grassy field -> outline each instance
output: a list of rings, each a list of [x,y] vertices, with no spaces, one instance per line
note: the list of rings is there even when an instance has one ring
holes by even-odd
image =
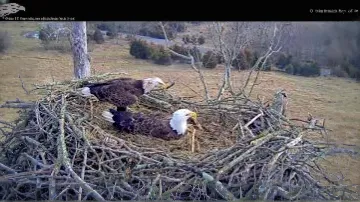
[[[326,120],[326,124],[330,131],[330,139],[338,143],[355,144],[360,146],[360,84],[346,79],[332,78],[309,78],[286,75],[275,72],[264,72],[260,76],[261,83],[254,91],[254,95],[259,95],[268,98],[279,88],[285,88],[289,95],[288,114],[291,118],[306,119],[308,112],[317,117]],[[0,82],[0,103],[18,98],[24,100],[32,100],[37,98],[33,95],[27,95],[23,89],[19,78],[20,74],[26,88],[31,89],[31,84],[65,80],[72,78],[73,62],[70,54],[44,50],[37,39],[27,39],[21,36],[21,32],[34,30],[38,24],[26,22],[3,22],[0,29],[10,32],[12,39],[12,47],[7,54],[0,56],[1,77]],[[184,96],[198,96],[202,94],[201,85],[196,74],[189,66],[183,65],[161,66],[140,60],[135,60],[129,53],[126,41],[118,40],[117,43],[108,41],[104,44],[94,46],[91,55],[92,59],[91,63],[93,74],[112,72],[126,72],[130,77],[139,78],[157,76],[167,81],[171,79],[176,82],[176,86],[171,89],[172,93]],[[328,168],[334,171],[343,171],[348,182],[360,183],[360,175],[357,169],[360,167],[360,162],[348,157],[338,156],[332,158]],[[220,84],[222,73],[222,69],[204,70],[205,78],[213,95]],[[12,121],[16,117],[16,110],[0,109],[0,120]],[[245,77],[247,72],[234,72],[233,84],[238,87]]]

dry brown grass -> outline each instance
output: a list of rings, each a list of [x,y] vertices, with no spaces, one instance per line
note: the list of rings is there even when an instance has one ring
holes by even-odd
[[[285,75],[273,72],[261,73],[261,84],[254,90],[254,94],[258,94],[267,98],[273,94],[275,90],[281,87],[285,88],[289,95],[288,116],[304,119],[309,111],[318,118],[325,118],[327,127],[333,131],[329,131],[331,140],[341,143],[355,144],[360,146],[360,84],[345,79],[331,78],[308,78]],[[0,57],[1,76],[0,83],[0,102],[2,103],[7,100],[13,100],[17,98],[25,100],[35,99],[34,96],[25,94],[18,76],[20,74],[27,88],[31,88],[31,83],[41,83],[53,80],[57,81],[72,78],[72,55],[59,53],[55,51],[42,51],[38,40],[22,38],[20,32],[34,30],[37,24],[26,22],[1,22],[1,28],[12,34],[13,45],[8,54]],[[173,80],[177,83],[170,91],[175,94],[185,96],[198,96],[201,92],[201,84],[198,80],[196,74],[189,67],[181,65],[165,66],[160,66],[139,60],[135,60],[129,55],[126,43],[114,44],[110,42],[100,45],[96,45],[91,53],[92,59],[92,66],[94,74],[118,71],[128,72],[130,77],[139,78],[153,76],[158,76],[168,80]],[[332,163],[337,164],[328,167],[335,171],[346,171],[346,178],[355,183],[360,183],[360,176],[357,169],[360,165],[359,161],[345,157],[334,157]],[[222,74],[222,69],[209,70],[204,73],[211,90],[214,91],[220,83]],[[15,110],[0,109],[0,119],[7,120],[13,120],[16,116]],[[243,78],[246,72],[234,72],[235,78]],[[239,80],[234,80],[234,85],[239,86]]]

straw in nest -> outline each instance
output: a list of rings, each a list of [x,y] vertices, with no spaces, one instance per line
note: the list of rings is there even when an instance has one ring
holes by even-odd
[[[145,112],[156,109],[167,115],[179,108],[187,108],[198,112],[203,130],[197,130],[195,138],[198,145],[193,153],[188,137],[180,140],[169,141],[132,134],[119,133],[101,118],[101,112],[111,106],[81,96],[75,91],[81,81],[72,81],[64,83],[38,86],[45,95],[35,103],[9,102],[2,106],[23,108],[18,124],[9,132],[4,132],[6,138],[1,147],[0,169],[2,173],[0,179],[0,198],[7,200],[135,200],[149,199],[196,200],[276,199],[280,200],[349,199],[359,199],[356,193],[336,182],[332,181],[317,163],[317,159],[323,155],[326,148],[305,138],[309,134],[325,134],[325,126],[311,125],[309,121],[303,127],[293,123],[281,114],[259,102],[248,101],[244,102],[241,98],[233,97],[225,99],[220,102],[204,103],[196,103],[179,98],[164,92],[155,92],[142,98],[138,106],[131,109]],[[319,181],[319,175],[322,180],[333,184],[327,187]]]

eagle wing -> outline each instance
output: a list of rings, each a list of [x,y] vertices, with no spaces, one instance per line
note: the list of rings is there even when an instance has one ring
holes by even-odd
[[[135,80],[131,78],[118,78],[114,79],[108,80],[104,82],[94,83],[92,83],[84,85],[84,87],[98,87],[108,85],[119,83],[132,83],[137,80]]]
[[[91,93],[95,96],[101,101],[105,101],[113,104],[118,107],[126,107],[135,103],[138,101],[138,96],[142,94],[142,90],[140,82],[141,81],[130,78],[118,78],[101,83],[97,83],[86,85],[91,89]]]
[[[110,108],[110,113],[114,114],[113,119],[115,123],[114,124],[120,131],[124,131],[132,133],[135,135],[141,135],[158,138],[165,140],[177,139],[181,137],[175,133],[172,129],[169,124],[169,119],[164,118],[154,117],[151,115],[146,115],[142,113],[123,112],[123,111],[120,112]]]
[[[134,132],[147,136],[149,136],[159,138],[166,140],[177,139],[178,136],[175,133],[171,128],[169,124],[169,120],[167,119],[161,119],[158,117],[155,118],[151,116],[142,117],[141,121],[138,120],[140,119],[135,119],[135,130]]]
[[[99,96],[99,98],[100,96],[102,101],[106,101],[118,107],[125,107],[133,104],[137,102],[138,100],[137,96],[128,91],[124,86],[114,85],[106,85],[108,86],[103,86],[98,92]]]

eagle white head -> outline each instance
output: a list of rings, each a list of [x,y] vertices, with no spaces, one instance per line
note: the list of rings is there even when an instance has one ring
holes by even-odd
[[[197,118],[197,113],[189,110],[187,109],[180,109],[174,112],[170,121],[170,125],[172,129],[176,131],[178,134],[179,135],[183,135],[186,133],[187,129],[187,121],[189,118],[193,118],[195,121]]]
[[[143,88],[145,93],[147,93],[154,89],[158,86],[160,85],[163,89],[167,88],[167,86],[163,80],[157,77],[152,77],[154,78],[147,78],[143,79]]]

